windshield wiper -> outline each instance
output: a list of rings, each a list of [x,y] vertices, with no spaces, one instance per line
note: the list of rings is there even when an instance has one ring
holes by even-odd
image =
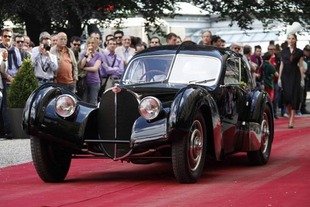
[[[213,79],[201,80],[202,81],[195,80],[189,81],[190,84],[194,83],[195,84],[206,83],[211,81],[215,81],[215,78],[211,78]]]

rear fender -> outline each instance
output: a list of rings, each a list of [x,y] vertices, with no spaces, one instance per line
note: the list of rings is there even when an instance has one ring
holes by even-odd
[[[261,115],[267,103],[271,110],[271,112],[273,116],[272,104],[270,99],[267,93],[265,92],[255,91],[252,96],[251,110],[251,114],[250,121],[256,122],[260,123],[261,119]]]

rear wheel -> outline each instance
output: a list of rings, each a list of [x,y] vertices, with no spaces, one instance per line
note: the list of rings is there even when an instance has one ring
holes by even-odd
[[[261,141],[261,146],[259,150],[255,151],[251,151],[247,153],[248,158],[251,164],[256,165],[263,165],[267,163],[269,159],[270,155],[272,142],[273,138],[272,126],[271,122],[273,118],[271,112],[270,108],[266,105],[263,114],[261,124],[261,134],[262,132]]]
[[[172,144],[172,163],[174,174],[178,182],[183,183],[192,183],[196,182],[201,175],[204,167],[206,152],[206,131],[205,122],[204,118],[199,111],[195,116],[190,128],[190,132],[185,136],[179,139],[176,139]]]
[[[45,182],[62,182],[65,178],[67,174],[70,167],[71,161],[71,153],[64,148],[46,140],[42,139],[38,137],[33,136],[30,138],[31,144],[31,150],[33,162],[36,170],[41,179]]]

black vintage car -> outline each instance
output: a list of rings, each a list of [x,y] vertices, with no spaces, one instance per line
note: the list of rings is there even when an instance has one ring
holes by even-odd
[[[249,69],[241,56],[229,50],[202,46],[188,42],[178,46],[162,46],[148,49],[134,56],[128,65],[120,83],[109,89],[100,95],[100,104],[96,106],[83,102],[75,95],[53,84],[46,84],[34,91],[27,101],[23,117],[23,127],[31,137],[31,148],[34,165],[39,176],[44,182],[60,182],[64,180],[69,169],[72,158],[92,158],[97,157],[108,158],[118,161],[126,161],[136,164],[146,164],[159,161],[171,161],[176,180],[181,183],[189,183],[196,182],[201,175],[206,161],[210,158],[221,160],[226,155],[238,152],[246,152],[250,163],[256,165],[266,164],[269,160],[274,133],[274,125],[272,105],[266,93],[254,87]]]

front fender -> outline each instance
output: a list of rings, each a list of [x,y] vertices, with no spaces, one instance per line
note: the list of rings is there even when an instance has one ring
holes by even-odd
[[[189,132],[192,121],[195,114],[199,109],[202,112],[207,124],[207,133],[208,145],[209,149],[214,156],[218,159],[220,159],[222,148],[222,136],[221,123],[218,109],[215,101],[209,92],[205,89],[199,86],[188,85],[189,86],[181,90],[177,95],[171,106],[171,110],[168,123],[170,133],[183,133],[187,134]],[[173,136],[172,139],[179,137],[177,136]]]
[[[79,98],[74,94],[60,87],[55,84],[46,84],[34,91],[28,99],[24,110],[23,117],[23,128],[29,135],[38,136],[43,138],[48,137],[53,137],[54,140],[67,142],[71,143],[75,145],[82,145],[86,125],[89,117],[92,112],[96,110],[96,107],[86,103],[81,102]],[[62,94],[69,94],[77,99],[77,105],[75,113],[71,116],[65,119],[57,115],[55,111],[55,101],[57,97]]]

